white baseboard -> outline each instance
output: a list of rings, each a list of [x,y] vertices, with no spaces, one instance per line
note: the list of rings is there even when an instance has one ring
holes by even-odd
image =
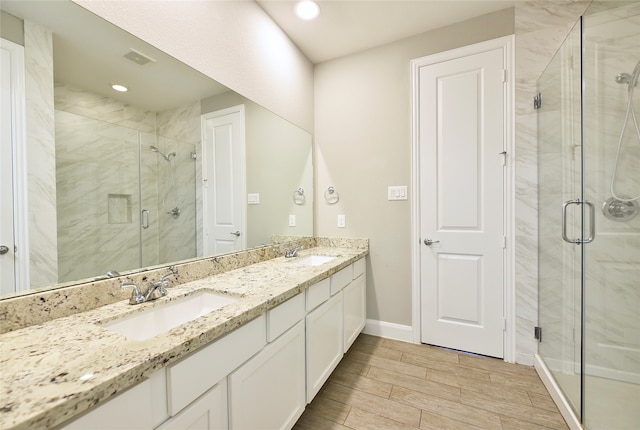
[[[363,331],[363,333],[380,337],[403,341],[414,343],[413,336],[413,328],[409,326],[392,323],[381,321],[367,319]]]
[[[557,384],[550,371],[540,356],[537,353],[534,357],[534,367],[542,381],[558,408],[567,424],[571,430],[583,430],[579,420],[562,392]]]

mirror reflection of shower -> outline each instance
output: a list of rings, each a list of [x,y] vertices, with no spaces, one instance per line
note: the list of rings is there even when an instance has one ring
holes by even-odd
[[[168,162],[169,166],[169,171],[171,182],[171,194],[173,194],[174,202],[173,208],[169,209],[167,207],[167,203],[166,203],[168,192],[163,193],[162,201],[162,205],[163,211],[167,214],[171,215],[172,217],[177,218],[180,216],[181,211],[178,206],[178,198],[175,180],[175,175],[174,171],[175,167],[174,163],[172,163],[176,156],[176,152],[165,154],[158,149],[158,148],[154,146],[149,146],[150,150],[158,155]]]
[[[640,199],[640,194],[634,197],[621,194],[615,190],[616,178],[621,156],[621,152],[623,145],[623,137],[631,119],[635,132],[635,143],[640,145],[640,128],[633,103],[633,97],[640,75],[640,62],[639,60],[631,73],[620,73],[614,78],[617,83],[627,85],[627,106],[618,141],[613,170],[610,182],[610,192],[612,197],[603,204],[603,211],[607,218],[618,221],[627,221],[636,216],[640,210],[640,206],[638,202]]]

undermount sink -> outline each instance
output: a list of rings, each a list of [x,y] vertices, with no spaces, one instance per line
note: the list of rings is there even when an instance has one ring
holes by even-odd
[[[99,323],[102,327],[125,336],[129,339],[139,341],[149,339],[218,309],[235,302],[236,298],[207,291],[202,291],[186,297],[157,305],[141,312],[104,323]]]
[[[333,260],[337,257],[330,256],[316,255],[308,255],[310,256],[301,257],[296,260],[295,264],[301,265],[314,266],[318,266]]]

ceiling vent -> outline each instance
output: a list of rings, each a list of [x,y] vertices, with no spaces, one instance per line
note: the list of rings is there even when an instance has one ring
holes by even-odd
[[[137,64],[143,66],[149,63],[154,63],[157,61],[152,58],[145,55],[135,49],[131,48],[124,56],[124,57]]]

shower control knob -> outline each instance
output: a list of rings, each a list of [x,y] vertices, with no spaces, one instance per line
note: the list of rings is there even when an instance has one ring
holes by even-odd
[[[8,247],[4,245],[0,245],[0,255],[3,255],[9,252],[9,247]]]
[[[427,239],[424,239],[424,244],[428,246],[431,246],[433,244],[441,242],[438,240],[433,240],[429,238],[425,238]]]

